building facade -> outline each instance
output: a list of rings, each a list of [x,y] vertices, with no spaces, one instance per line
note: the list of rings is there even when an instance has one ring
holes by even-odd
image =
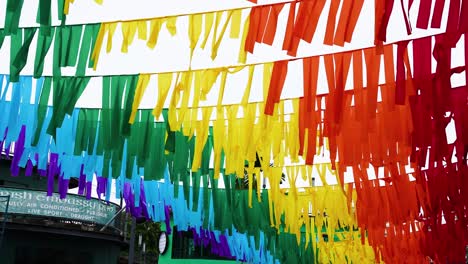
[[[120,209],[119,205],[102,201],[94,198],[88,199],[82,196],[69,194],[63,200],[55,191],[52,196],[47,196],[48,179],[39,175],[34,171],[27,176],[21,170],[18,176],[12,177],[10,171],[10,160],[1,159],[0,164],[0,264],[18,264],[22,263],[37,264],[45,263],[78,264],[87,263],[94,264],[117,263],[122,249],[126,247],[124,240],[124,225],[121,217],[113,218]],[[69,188],[76,188],[78,183],[72,180],[69,184]],[[54,190],[57,191],[57,179],[54,179]]]

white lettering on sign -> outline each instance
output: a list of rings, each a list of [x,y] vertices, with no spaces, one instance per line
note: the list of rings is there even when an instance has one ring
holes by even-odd
[[[77,220],[93,222],[101,224],[106,224],[114,215],[118,210],[116,205],[112,204],[106,204],[101,201],[95,199],[87,200],[83,197],[80,196],[68,195],[66,199],[61,199],[56,193],[52,196],[47,196],[45,192],[5,188],[0,188],[0,195],[3,196],[10,195],[10,199],[8,212],[12,213],[38,215],[65,218]]]

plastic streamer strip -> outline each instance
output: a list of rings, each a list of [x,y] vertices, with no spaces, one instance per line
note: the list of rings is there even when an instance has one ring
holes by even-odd
[[[121,46],[121,52],[126,53],[135,39],[146,41],[148,47],[154,50],[164,24],[172,36],[177,33],[176,22],[179,16],[175,16],[127,21],[121,21],[89,24],[83,25],[68,25],[50,26],[50,11],[47,7],[51,0],[41,0],[38,15],[38,20],[41,25],[39,31],[35,28],[6,28],[0,31],[0,48],[5,35],[11,35],[11,63],[10,73],[12,81],[17,81],[16,78],[26,64],[30,45],[36,34],[38,34],[34,68],[34,75],[37,79],[42,75],[45,58],[53,42],[53,76],[61,76],[61,67],[76,67],[76,76],[84,76],[88,67],[96,69],[98,64],[101,51],[105,48],[106,52],[111,52],[113,45],[113,37],[118,27],[122,31],[123,39]],[[212,38],[211,49],[212,59],[216,58],[220,44],[229,26],[230,30],[229,38],[240,39],[239,63],[245,63],[246,51],[253,53],[255,42],[270,44],[275,37],[279,13],[286,3],[276,4],[240,9],[226,10],[196,14],[188,14],[189,26],[188,33],[190,41],[191,58],[196,47],[204,49],[208,39]],[[295,57],[300,39],[310,42],[315,31],[316,25],[325,1],[312,2],[308,1],[289,2],[290,8],[286,33],[282,48]],[[350,42],[363,2],[359,0],[348,0],[343,3],[339,19],[336,18],[339,5],[339,1],[334,1],[328,18],[325,44],[334,44],[343,46],[344,42]],[[454,45],[460,34],[464,33],[467,28],[461,12],[465,12],[468,8],[460,8],[460,4],[451,4],[449,11],[451,15],[447,25],[447,33],[451,36],[451,40],[446,42],[450,45]],[[17,6],[11,0],[12,12],[7,12],[7,19],[16,19],[21,9],[21,5]],[[381,36],[376,39],[379,44],[378,49],[382,48],[382,39],[386,36]],[[243,21],[243,10],[251,9],[249,13]],[[386,23],[380,23],[382,32],[386,31]],[[435,5],[435,10],[443,9],[443,6]],[[300,5],[295,15],[295,5]],[[335,20],[339,21],[335,31]],[[390,5],[394,1],[387,1]],[[240,35],[241,29],[244,34]]]
[[[313,234],[308,233],[311,227],[303,224],[302,231],[298,238],[286,231],[286,227],[282,226],[280,232],[270,225],[265,211],[269,210],[268,203],[261,203],[255,200],[253,208],[247,208],[248,196],[246,190],[233,190],[232,197],[223,189],[199,188],[200,195],[198,201],[194,201],[187,205],[187,200],[192,201],[195,190],[190,188],[186,198],[182,186],[178,186],[179,195],[175,198],[174,185],[170,183],[169,170],[166,170],[164,182],[148,181],[141,181],[141,198],[138,207],[134,206],[131,183],[125,182],[124,195],[128,211],[138,217],[151,217],[155,221],[164,221],[168,217],[172,217],[178,231],[190,231],[195,233],[195,243],[203,243],[214,242],[213,253],[228,257],[232,256],[241,261],[257,263],[285,263],[289,260],[315,262],[320,262],[330,260],[342,260],[345,256],[354,260],[360,259],[366,263],[373,263],[374,258],[370,247],[349,241],[352,237],[358,238],[359,234],[356,230],[339,228],[331,233],[331,239],[336,246],[331,247],[327,244],[329,240],[322,235],[327,235],[327,229],[335,227],[325,227],[323,220],[315,220],[306,215],[312,224]],[[336,192],[328,193],[318,192],[317,200],[343,196]],[[263,192],[262,199],[268,201],[268,192]],[[168,207],[173,216],[167,215]],[[203,199],[206,193],[208,201]],[[232,203],[229,205],[228,199],[232,199]],[[350,252],[358,252],[352,256]],[[196,203],[199,209],[194,209]]]
[[[36,164],[39,174],[48,178],[49,196],[54,190],[55,177],[60,178],[58,191],[63,198],[67,192],[67,181],[72,177],[80,178],[80,192],[90,198],[92,177],[98,176],[98,194],[109,198],[110,179],[114,177],[118,197],[123,196],[135,209],[132,214],[150,218],[156,215],[147,209],[162,200],[150,200],[155,190],[146,188],[146,182],[164,179],[171,198],[177,204],[165,203],[174,211],[184,212],[196,203],[201,216],[203,228],[211,230],[231,230],[232,225],[243,234],[250,234],[247,244],[256,249],[261,248],[263,236],[269,242],[278,231],[289,235],[301,249],[326,247],[330,245],[316,237],[336,238],[341,223],[352,228],[342,239],[348,241],[363,240],[356,245],[371,245],[376,260],[402,262],[389,248],[399,249],[394,243],[402,238],[419,249],[404,256],[418,261],[425,256],[459,262],[461,258],[462,246],[451,251],[444,247],[438,247],[436,230],[446,230],[458,234],[445,237],[451,241],[464,241],[467,226],[461,225],[464,213],[451,207],[456,201],[456,208],[465,208],[467,188],[463,175],[466,171],[466,88],[452,89],[450,75],[462,72],[466,66],[450,69],[452,33],[435,37],[436,73],[426,64],[432,56],[432,37],[414,41],[419,53],[413,57],[414,70],[410,66],[406,45],[398,45],[395,81],[393,67],[385,67],[386,84],[379,85],[377,69],[382,56],[387,66],[393,63],[393,46],[383,46],[383,55],[372,49],[324,58],[330,94],[315,97],[317,107],[309,107],[299,100],[289,122],[284,119],[284,102],[278,101],[279,85],[269,93],[274,104],[271,115],[261,115],[256,122],[247,106],[245,118],[236,118],[239,106],[216,106],[218,118],[212,129],[209,123],[183,119],[175,113],[181,109],[162,110],[165,122],[155,123],[150,110],[137,110],[133,124],[129,124],[136,92],[140,76],[119,76],[103,78],[103,110],[74,109],[75,103],[89,78],[38,79],[33,97],[33,78],[19,76],[19,82],[10,84],[10,76],[3,76],[0,106],[6,117],[0,120],[2,153],[12,156],[12,175],[18,175],[20,166],[30,173]],[[286,192],[278,187],[282,177],[284,156],[297,157],[300,148],[304,157],[313,147],[329,148],[332,167],[340,185],[330,186],[323,180],[325,186],[305,196],[294,184],[298,176],[309,178],[308,168],[317,169],[321,177],[328,168],[317,165],[293,168],[286,171],[292,187]],[[224,205],[239,205],[235,178],[247,174],[250,183],[242,204],[246,216],[252,210],[261,210],[263,217],[248,222],[238,214],[223,218]],[[343,91],[350,55],[353,60],[354,75],[364,77],[358,70],[366,67],[367,88],[362,90],[362,79],[356,78],[354,91]],[[254,175],[258,175],[261,168],[272,189],[266,192],[253,188]],[[457,140],[449,145],[446,135],[446,126],[453,119]],[[191,190],[191,178],[194,174],[212,193],[199,189]],[[346,184],[343,179],[346,168],[352,168],[355,186]],[[330,254],[315,254],[322,263],[341,255],[330,250]],[[192,75],[186,74],[180,78],[179,89],[185,92]],[[417,184],[409,183],[405,167],[410,164]],[[367,169],[375,169],[379,179],[372,182],[367,174]],[[387,213],[371,216],[374,208],[387,208]],[[209,159],[213,150],[215,154],[214,170],[210,169]],[[47,107],[51,88],[54,92],[53,107]],[[220,175],[224,180],[226,189],[217,189]],[[381,188],[380,181],[399,188]],[[246,224],[254,222],[259,227],[251,231]],[[314,216],[314,224],[298,219],[310,217]],[[316,67],[311,60],[308,71],[314,73]],[[199,141],[193,132],[195,128],[203,138]],[[183,227],[186,215],[178,219]],[[383,101],[376,102],[379,90]],[[259,167],[253,167],[258,154]],[[421,206],[424,213],[422,217],[417,205]],[[274,250],[274,258],[282,259]],[[313,123],[308,119],[315,112]],[[274,160],[272,168],[266,161]],[[308,90],[315,85],[309,81]],[[454,156],[457,162],[448,163]],[[276,71],[283,71],[281,64]],[[326,224],[326,231],[320,228]],[[313,102],[309,94],[307,100]],[[352,210],[354,204],[357,215]]]
[[[275,37],[279,14],[284,9],[288,9],[286,29],[282,48],[292,56],[296,55],[300,40],[310,43],[315,34],[319,19],[324,12],[326,0],[312,2],[308,1],[287,1],[280,3],[258,5],[241,9],[251,9],[245,46],[245,50],[252,53],[254,48],[254,43],[264,43],[271,46]],[[364,4],[364,0],[347,0],[343,1],[335,0],[331,2],[327,17],[326,30],[323,43],[327,45],[335,45],[342,46],[346,43],[350,43]],[[394,0],[376,1],[375,10],[375,43],[381,43],[386,41],[386,33],[394,5]],[[421,29],[427,29],[430,15],[432,10],[433,15],[431,28],[440,28],[444,6],[443,1],[437,1],[431,10],[431,1],[422,1],[419,6],[416,26]],[[464,28],[466,24],[465,20],[458,21],[458,17],[463,17],[463,12],[467,11],[466,5],[460,8],[461,4],[457,1],[449,7],[449,19],[447,23],[448,30]],[[409,13],[412,7],[413,1],[408,2],[408,6],[404,6],[402,0],[397,5],[401,8],[407,33],[411,34],[412,30],[409,20]],[[64,14],[68,14],[68,7],[71,0],[65,0]],[[38,20],[45,21],[41,15],[46,12],[42,12],[38,14]],[[43,2],[39,4],[41,11],[46,10]],[[215,11],[215,13],[232,12],[231,10]],[[200,16],[199,13],[191,16]],[[255,5],[257,1],[251,0]],[[97,1],[101,4],[102,0]]]
[[[17,82],[17,77],[26,64],[31,43],[35,35],[38,34],[34,66],[34,77],[38,78],[42,76],[45,58],[53,43],[53,76],[61,77],[61,67],[76,67],[75,76],[85,76],[87,67],[96,69],[99,59],[99,55],[104,46],[107,53],[111,52],[113,44],[113,36],[118,25],[123,35],[123,41],[121,45],[121,52],[126,53],[136,37],[140,40],[146,41],[149,48],[154,49],[157,43],[160,32],[164,23],[171,35],[175,35],[177,31],[176,26],[176,17],[168,17],[126,22],[112,22],[100,24],[50,26],[43,26],[38,30],[34,28],[19,28],[11,36],[11,48],[10,73],[13,82]],[[216,40],[211,47],[214,60],[217,55],[219,46],[222,40],[228,25],[235,31],[239,31],[242,27],[241,20],[242,14],[241,10],[221,11],[217,13],[198,14],[189,16],[190,25],[189,34],[192,42],[190,46],[192,55],[200,39],[203,27],[205,40],[212,34]],[[0,49],[3,43],[3,29],[0,33]],[[240,38],[239,34],[230,34],[230,38]],[[228,18],[221,20],[224,12],[228,12]],[[219,17],[213,25],[212,21],[214,16]],[[217,32],[218,25],[222,28],[221,32]],[[23,34],[25,39],[23,44]]]

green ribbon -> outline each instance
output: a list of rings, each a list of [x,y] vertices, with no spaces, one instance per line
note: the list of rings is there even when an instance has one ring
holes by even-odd
[[[0,48],[1,48],[4,42],[5,36],[6,36],[5,31],[4,29],[0,29]]]
[[[212,144],[212,140],[207,140],[203,150],[202,153],[201,166],[199,170],[198,169],[196,173],[192,173],[193,198],[193,206],[192,210],[195,211],[199,210],[198,209],[198,202],[199,198],[200,186],[201,176],[203,175],[207,175],[209,174],[210,166],[210,162],[211,154],[213,149]],[[211,138],[212,136],[212,130],[210,130],[210,133],[208,137]],[[204,194],[205,195],[206,191]]]
[[[190,208],[190,196],[191,180],[191,176],[190,169],[192,166],[194,153],[195,145],[195,138],[194,136],[190,138],[187,138],[188,142],[188,147],[189,153],[188,164],[189,164],[181,175],[183,184],[184,196],[187,204],[187,208]]]
[[[204,229],[208,229],[209,227],[209,220],[210,204],[211,188],[208,188],[209,185],[208,180],[208,174],[202,174],[202,180],[204,188],[203,191],[203,211],[202,211],[204,216],[203,219],[203,227]]]
[[[112,142],[111,137],[111,107],[110,93],[111,77],[107,76],[103,78],[102,93],[102,97],[101,99],[102,103],[100,123],[100,128],[99,130],[100,136],[98,137],[102,140],[99,140],[97,148],[97,154],[102,155],[105,150],[110,150]]]
[[[38,10],[36,20],[37,24],[38,23],[42,26],[47,26],[47,27],[51,26],[51,0],[39,0]]]
[[[188,169],[190,149],[188,137],[184,136],[180,130],[175,133],[175,145],[176,149],[174,153],[173,162],[173,171],[171,175],[171,180],[174,185],[174,194],[176,198],[178,197],[179,187],[179,181],[183,181],[186,182],[186,178],[189,172]]]
[[[145,161],[145,180],[160,180],[164,178],[164,172],[166,168],[167,164],[164,146],[165,141],[166,129],[166,123],[160,123],[162,122],[154,123],[154,122],[148,126],[152,127],[151,132],[148,143],[150,146],[149,155]]]
[[[73,67],[77,64],[78,53],[81,45],[83,50],[87,49],[85,44],[90,45],[84,42],[90,38],[85,34],[81,42],[81,37],[83,29],[83,25],[76,25],[74,26],[61,26],[57,27],[55,36],[54,41],[54,53],[53,68],[54,76],[61,76],[61,67]],[[80,72],[80,74],[75,74],[78,76],[85,76],[85,69],[78,69],[79,65],[76,70]]]
[[[56,128],[61,127],[61,126],[66,114],[71,115],[74,109],[75,105],[88,83],[91,77],[53,77],[53,112],[51,120],[47,129],[47,133],[55,138],[56,134]]]
[[[85,27],[81,43],[80,48],[78,59],[78,64],[76,70],[76,76],[86,76],[86,67],[91,68],[95,64],[91,59],[91,54],[94,48],[101,24],[87,24]]]
[[[40,27],[39,32],[35,57],[34,69],[34,73],[33,74],[34,78],[39,78],[41,77],[43,73],[45,57],[47,54],[51,46],[55,29],[54,27]]]
[[[80,48],[81,42],[81,37],[83,29],[83,25],[76,25],[63,27],[61,32],[62,34],[61,41],[62,49],[60,61],[60,67],[74,67],[77,62],[78,52]]]
[[[79,113],[75,139],[75,144],[74,155],[80,156],[83,151],[87,151],[88,155],[93,153],[96,136],[99,110],[95,109],[80,109]]]
[[[137,167],[144,167],[146,160],[150,157],[151,153],[151,137],[155,128],[154,123],[154,118],[150,112],[146,110],[141,112],[141,110],[137,112],[139,112],[141,116],[141,120],[138,124],[138,131],[139,129],[137,144],[138,144],[137,148],[137,152],[136,154],[138,158],[137,161]]]
[[[135,161],[140,165],[145,162],[140,161],[139,155],[146,151],[139,152],[138,147],[139,138],[146,133],[147,126],[140,124],[141,121],[136,122],[132,134],[131,126],[128,122],[131,113],[134,95],[138,78],[137,74],[136,75],[124,76],[103,77],[101,119],[99,126],[100,140],[97,147],[97,154],[100,155],[104,154],[104,169],[103,176],[108,176],[108,166],[112,166],[112,177],[115,178],[119,177],[121,173],[124,145],[127,141],[127,157],[125,174],[128,178],[132,176]],[[121,106],[122,100],[127,102],[122,110]],[[144,143],[139,143],[140,147]],[[126,137],[129,140],[125,141]]]
[[[50,77],[45,77],[41,91],[37,113],[37,121],[38,119],[37,125],[32,143],[32,146],[37,146],[41,133],[43,125],[46,115],[48,108],[48,103],[50,95],[50,92],[52,84],[52,78]]]
[[[125,93],[125,102],[122,122],[121,127],[121,131],[123,136],[127,137],[130,136],[131,131],[131,125],[128,121],[130,118],[131,113],[135,94],[136,87],[138,80],[138,75],[132,75],[128,76],[124,76],[123,82],[124,80],[125,82],[125,88],[126,86]]]
[[[173,131],[171,131],[170,126],[168,120],[168,109],[163,109],[162,113],[166,124],[167,139],[166,140],[165,146],[165,150],[172,153],[175,152],[175,132]]]
[[[65,0],[57,0],[57,9],[58,19],[63,23],[61,24],[65,24],[66,19],[66,15],[64,13],[64,8]]]
[[[19,27],[19,22],[24,1],[25,0],[7,0],[7,7],[5,21],[5,34],[8,35],[17,34]]]
[[[31,43],[37,28],[26,28],[21,30],[20,30],[11,36],[11,43],[10,56],[11,60],[10,65],[10,82],[18,82],[20,73],[26,64]],[[24,42],[23,39],[23,33],[24,35]]]
[[[56,77],[60,77],[61,75],[61,63],[60,58],[61,60],[62,47],[61,42],[62,44],[62,32],[63,28],[61,25],[60,27],[56,27],[55,33],[54,44],[53,63],[53,76]]]

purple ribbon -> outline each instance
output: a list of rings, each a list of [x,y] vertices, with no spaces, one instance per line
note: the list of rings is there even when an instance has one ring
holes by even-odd
[[[58,155],[57,153],[52,153],[51,152],[50,157],[48,172],[47,192],[47,196],[52,196],[52,195],[54,191],[54,178],[58,169],[57,167]]]
[[[81,165],[80,174],[78,188],[78,193],[79,195],[83,195],[85,190],[86,184],[86,175],[84,173],[84,166],[83,164]]]
[[[24,151],[25,135],[25,131],[26,127],[23,125],[20,132],[19,136],[14,146],[14,156],[12,161],[10,170],[13,177],[14,176],[18,176],[20,170],[19,166],[19,162]]]

